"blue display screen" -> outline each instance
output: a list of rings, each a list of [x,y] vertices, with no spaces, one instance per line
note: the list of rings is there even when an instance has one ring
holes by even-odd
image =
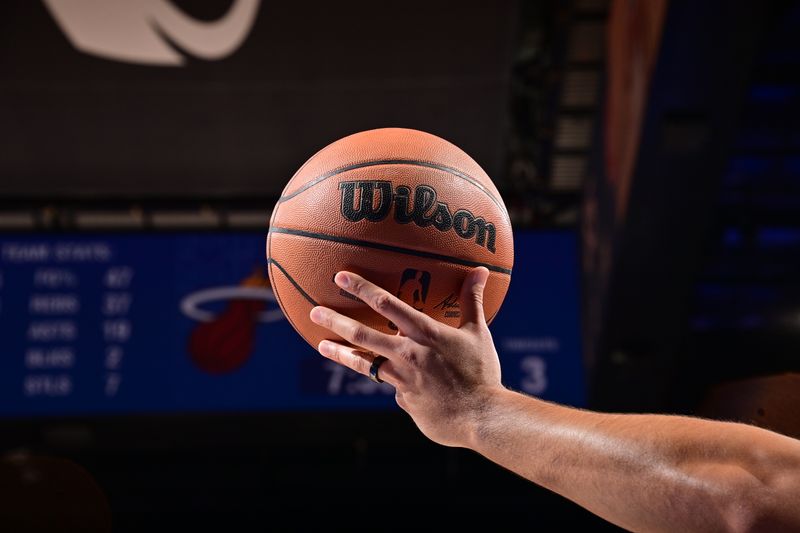
[[[383,409],[396,408],[392,387],[374,383],[323,358],[307,345],[285,320],[265,280],[264,233],[171,233],[161,234],[0,235],[0,416],[80,416],[125,413],[152,413]],[[491,328],[501,358],[506,385],[557,402],[582,406],[585,396],[579,334],[577,237],[573,232],[534,233],[518,231],[515,238],[515,265],[508,297]]]

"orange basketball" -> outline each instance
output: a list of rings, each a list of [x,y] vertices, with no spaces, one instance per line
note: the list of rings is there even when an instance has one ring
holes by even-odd
[[[339,270],[353,271],[382,287],[419,310],[444,323],[455,326],[460,324],[459,292],[466,273],[476,266],[486,266],[491,273],[485,290],[484,309],[488,322],[496,316],[508,289],[513,261],[513,238],[508,213],[494,184],[478,164],[459,148],[438,137],[411,129],[389,128],[361,132],[336,141],[313,155],[295,174],[285,188],[274,209],[267,239],[267,255],[271,285],[284,314],[302,337],[315,348],[322,339],[336,337],[310,320],[309,311],[316,305],[325,305],[385,333],[396,333],[395,326],[334,283],[333,278]]]

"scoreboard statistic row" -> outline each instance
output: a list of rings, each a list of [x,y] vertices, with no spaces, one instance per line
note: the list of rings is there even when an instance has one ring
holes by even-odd
[[[284,317],[269,286],[264,256],[264,233],[45,234],[0,234],[0,413],[1,417],[106,415],[118,413],[154,413],[380,409],[395,408],[392,388],[385,384],[378,385],[321,357],[296,334]],[[516,257],[509,294],[491,329],[501,358],[504,381],[509,387],[552,400],[577,405],[584,403],[584,383],[580,349],[577,241],[574,232],[518,232],[515,239]]]

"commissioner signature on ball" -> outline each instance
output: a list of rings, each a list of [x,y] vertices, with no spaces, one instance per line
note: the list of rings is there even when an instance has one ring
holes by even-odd
[[[440,309],[444,310],[454,308],[460,308],[458,298],[452,293],[442,301],[433,307],[435,309]]]

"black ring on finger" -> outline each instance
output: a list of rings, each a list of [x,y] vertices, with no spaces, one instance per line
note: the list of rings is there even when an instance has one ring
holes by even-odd
[[[374,382],[379,384],[384,382],[378,375],[379,368],[387,359],[385,356],[377,355],[372,362],[369,371],[369,378]]]

